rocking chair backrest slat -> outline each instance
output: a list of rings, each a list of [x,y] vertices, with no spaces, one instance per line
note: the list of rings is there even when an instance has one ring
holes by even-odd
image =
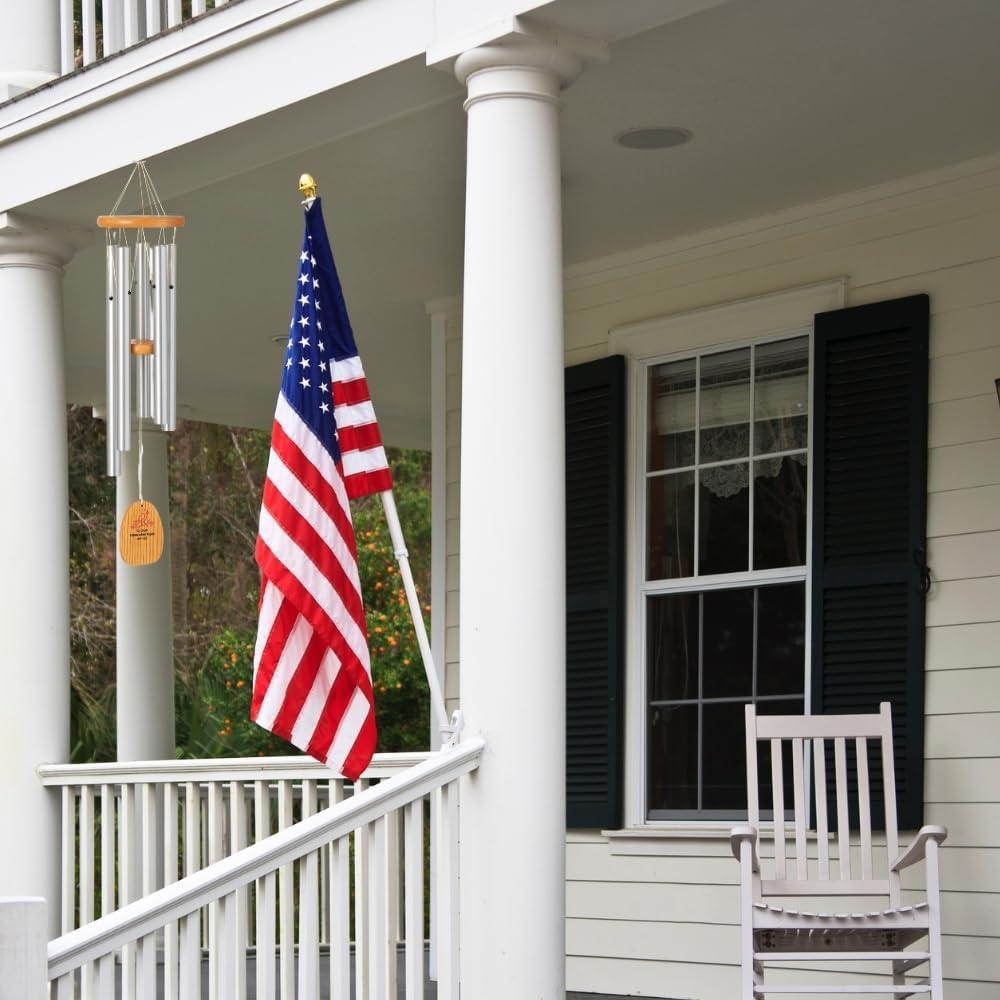
[[[890,861],[899,856],[896,803],[894,758],[892,733],[891,706],[887,703],[881,703],[880,710],[882,721],[881,751],[883,766],[883,788],[884,810],[887,852]],[[898,906],[901,901],[899,878],[890,879],[891,903]]]
[[[861,874],[863,880],[872,878],[872,848],[871,825],[867,749],[867,738],[856,738],[857,784],[861,842]]]
[[[771,751],[772,782],[773,798],[773,817],[775,836],[775,867],[777,879],[784,879],[786,874],[785,827],[783,767],[781,745],[781,739],[770,739]]]
[[[842,736],[834,740],[838,839],[839,847],[839,875],[842,880],[852,879],[849,834],[846,754],[846,741]]]
[[[803,742],[803,738],[793,738],[792,743],[793,785],[795,823],[796,877],[800,879],[808,878],[808,855],[806,833],[808,809],[805,784]]]
[[[821,880],[830,880],[829,850],[829,833],[827,816],[825,740],[816,737],[813,741],[813,750],[814,770],[819,876]]]
[[[822,892],[839,894],[889,895],[896,904],[899,896],[899,877],[890,871],[888,878],[877,879],[873,838],[872,783],[869,759],[870,741],[877,741],[882,761],[882,789],[885,801],[886,847],[890,860],[898,855],[890,705],[883,703],[878,714],[829,716],[758,716],[753,705],[746,706],[748,811],[750,824],[758,828],[761,808],[772,807],[774,839],[774,879],[762,878],[760,884],[762,894],[796,894]],[[770,744],[771,803],[760,803],[761,776],[757,767],[767,767],[757,750],[760,743]],[[857,800],[857,844],[861,865],[852,859],[850,821],[854,806],[848,764],[854,771]],[[830,810],[827,791],[831,791],[836,813],[837,867],[836,880],[832,882]],[[785,805],[786,795],[792,799],[793,816],[787,820],[794,825],[794,872],[788,856]],[[810,809],[814,809],[817,860],[809,862]],[[790,752],[791,780],[786,790],[784,752]],[[828,773],[827,741],[833,742],[832,775]],[[828,788],[831,776],[835,786]]]
[[[759,824],[759,798],[757,768],[757,742],[755,724],[755,712],[753,704],[746,704],[745,709],[745,718],[747,774],[748,800],[748,819],[750,824],[756,828]],[[749,766],[752,760],[754,766]]]

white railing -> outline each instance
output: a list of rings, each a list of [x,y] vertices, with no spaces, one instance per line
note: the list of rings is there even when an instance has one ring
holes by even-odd
[[[66,74],[136,44],[195,17],[225,5],[229,0],[136,0],[81,0],[81,22],[74,23],[74,0],[60,0],[60,37],[61,73]]]
[[[61,900],[49,902],[60,907],[60,931],[66,933],[227,856],[384,779],[400,773],[431,757],[426,753],[378,754],[355,787],[310,758],[294,757],[175,760],[69,765],[44,765],[38,769],[42,784],[61,790]],[[330,873],[325,862],[319,872],[324,901],[330,892]],[[329,928],[325,915],[320,927],[321,943],[329,944]]]
[[[257,997],[317,998],[321,971],[321,924],[326,921],[329,942],[325,957],[330,996],[374,1000],[396,997],[397,939],[403,943],[405,997],[423,997],[425,924],[428,906],[425,878],[425,809],[433,811],[435,835],[431,848],[437,914],[433,944],[439,1000],[456,1000],[458,993],[457,821],[459,777],[478,767],[484,741],[472,738],[455,747],[427,756],[411,767],[338,801],[336,778],[332,783],[333,805],[319,812],[314,778],[300,778],[300,819],[293,823],[292,777],[282,776],[288,790],[278,790],[277,812],[286,814],[286,827],[56,939],[48,945],[48,974],[56,1000],[73,997],[113,1000],[115,996],[185,1000],[201,997],[203,948],[207,949],[208,997],[224,1000],[246,996],[249,958],[253,961]],[[190,820],[189,843],[201,842],[197,798],[181,801],[165,794],[163,838],[171,843]],[[224,815],[216,784],[208,784],[208,843],[219,842]],[[254,785],[256,816],[269,816],[274,810],[266,780]],[[240,781],[230,799],[230,825],[237,831],[245,827]],[[320,866],[328,871],[326,896],[321,889]],[[142,781],[144,806],[153,780]],[[396,842],[392,832],[402,824],[402,838]]]

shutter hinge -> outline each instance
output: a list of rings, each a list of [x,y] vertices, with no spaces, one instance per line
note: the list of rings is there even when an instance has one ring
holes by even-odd
[[[932,585],[931,572],[929,567],[926,563],[926,549],[922,546],[918,546],[913,553],[914,563],[918,572],[918,586],[921,594],[928,595]]]

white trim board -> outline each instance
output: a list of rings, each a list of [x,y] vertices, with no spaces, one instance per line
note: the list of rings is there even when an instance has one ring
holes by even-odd
[[[730,342],[745,342],[812,328],[815,313],[841,308],[845,301],[846,277],[839,277],[828,281],[751,298],[736,300],[680,313],[663,316],[614,328],[609,332],[609,354],[621,353],[634,360],[639,360],[700,349],[706,346],[720,347]]]

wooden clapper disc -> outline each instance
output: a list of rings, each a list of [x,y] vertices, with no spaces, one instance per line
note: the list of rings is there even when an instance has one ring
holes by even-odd
[[[128,564],[137,566],[155,563],[161,558],[164,544],[164,531],[162,521],[156,508],[149,500],[137,500],[128,507],[121,524],[119,534],[119,548],[122,559]]]

